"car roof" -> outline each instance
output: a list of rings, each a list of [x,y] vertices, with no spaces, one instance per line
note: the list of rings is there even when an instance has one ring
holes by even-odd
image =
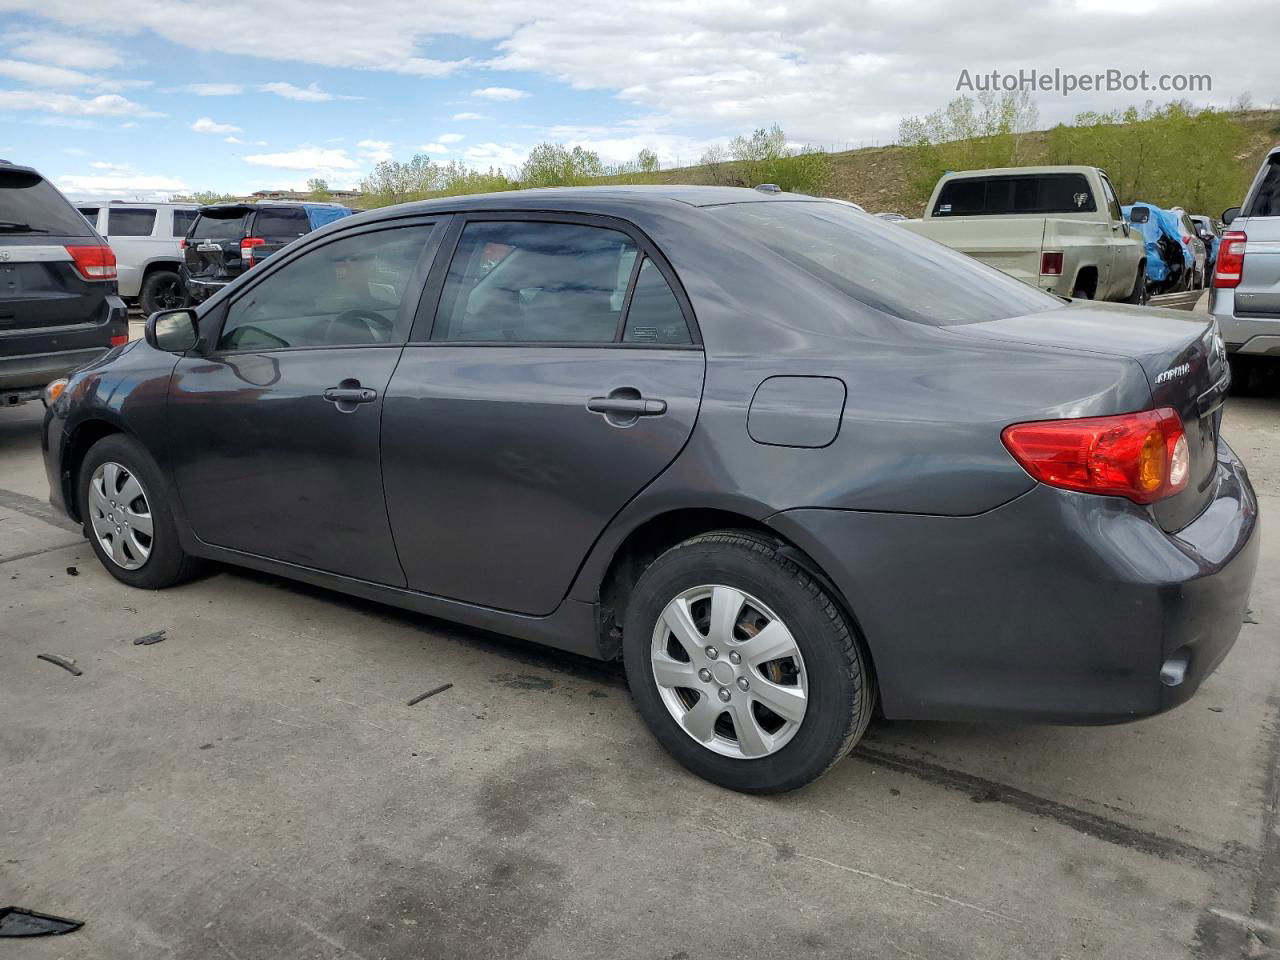
[[[943,176],[947,178],[963,178],[993,176],[1040,176],[1054,174],[1064,174],[1075,173],[1086,174],[1100,169],[1087,165],[1037,165],[1029,166],[979,169],[947,172]]]
[[[95,204],[101,206],[157,207],[197,208],[199,204],[191,202],[155,201],[134,201],[115,198],[111,199],[104,199],[91,198],[71,201],[78,206]]]
[[[608,186],[536,188],[485,194],[461,195],[413,201],[390,208],[378,208],[363,212],[366,218],[393,209],[400,215],[419,211],[425,213],[464,210],[556,211],[590,213],[597,209],[615,213],[620,200],[629,206],[657,209],[677,203],[692,208],[756,202],[836,202],[829,199],[798,194],[766,192],[750,188],[684,185],[612,185]]]

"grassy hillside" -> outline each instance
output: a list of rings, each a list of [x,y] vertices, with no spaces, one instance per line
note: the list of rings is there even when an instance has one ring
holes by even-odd
[[[905,148],[890,146],[855,150],[830,154],[830,177],[825,194],[859,203],[871,212],[892,211],[919,217],[923,204],[912,189],[910,159]],[[1232,116],[1246,133],[1245,146],[1236,159],[1247,184],[1268,150],[1280,142],[1280,111],[1258,110]],[[703,166],[675,168],[648,174],[633,173],[594,179],[592,183],[648,183],[695,184],[725,183],[733,180],[733,164],[729,163],[717,172]],[[1048,162],[1049,131],[1027,133],[1022,144],[1028,165]],[[1221,210],[1212,210],[1205,213],[1219,215]]]

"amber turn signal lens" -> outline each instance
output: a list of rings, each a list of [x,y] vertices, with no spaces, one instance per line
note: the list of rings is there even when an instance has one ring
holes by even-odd
[[[46,386],[43,398],[46,406],[52,405],[63,393],[68,383],[67,379],[63,378],[52,381]]]

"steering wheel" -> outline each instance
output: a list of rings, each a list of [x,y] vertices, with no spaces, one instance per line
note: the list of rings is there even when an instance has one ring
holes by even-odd
[[[355,333],[363,334],[367,339],[359,342],[382,343],[390,340],[393,332],[393,323],[372,309],[357,308],[348,310],[332,319],[326,328],[325,341],[339,342]]]

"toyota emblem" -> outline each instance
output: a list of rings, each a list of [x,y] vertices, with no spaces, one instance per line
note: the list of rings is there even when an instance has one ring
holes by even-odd
[[[10,258],[10,253],[8,250],[0,249],[0,262],[7,262]]]

